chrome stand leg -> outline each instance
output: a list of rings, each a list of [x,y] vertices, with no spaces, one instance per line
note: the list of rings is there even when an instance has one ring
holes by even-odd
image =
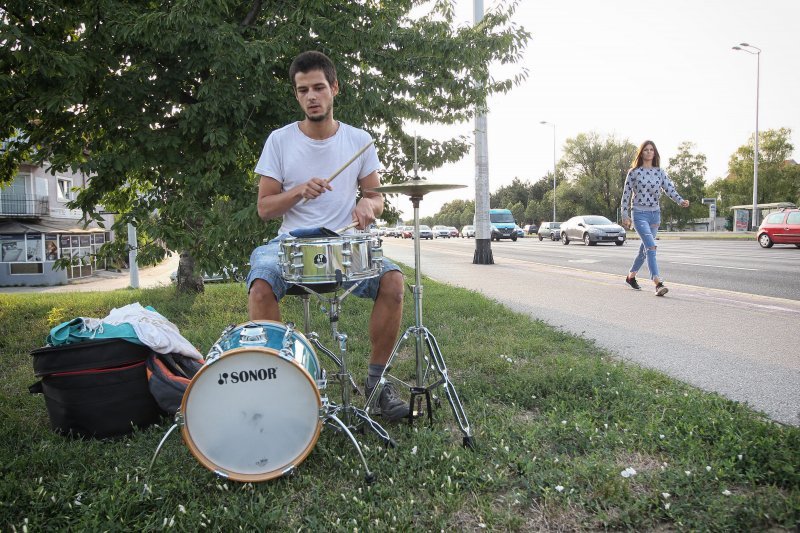
[[[176,415],[176,423],[171,426],[162,438],[159,443],[150,462],[145,478],[145,481],[143,489],[143,496],[149,491],[149,485],[147,482],[150,478],[155,461],[167,439],[175,429],[182,425],[182,417],[179,411]]]
[[[364,466],[365,472],[365,482],[370,484],[376,481],[377,477],[369,468],[366,460],[361,449],[360,445],[346,424],[339,419],[334,413],[328,413],[324,418],[324,422],[330,424],[330,420],[334,422],[338,425],[337,429],[345,433],[350,440],[357,452]]]

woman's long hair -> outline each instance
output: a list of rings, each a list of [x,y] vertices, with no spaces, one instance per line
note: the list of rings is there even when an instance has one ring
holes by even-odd
[[[631,165],[631,169],[637,168],[643,166],[643,150],[649,145],[653,146],[654,153],[654,157],[652,163],[654,167],[660,167],[660,156],[658,150],[655,145],[653,141],[645,140],[640,146],[633,160]]]

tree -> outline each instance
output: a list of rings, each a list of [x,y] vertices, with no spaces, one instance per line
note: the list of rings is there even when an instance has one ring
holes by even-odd
[[[490,205],[493,208],[508,208],[508,206],[518,203],[522,203],[524,207],[533,195],[533,188],[529,181],[523,181],[519,178],[515,177],[510,185],[506,185],[499,188],[495,193],[490,195]]]
[[[575,138],[567,139],[564,148],[564,154],[559,165],[567,179],[571,180],[582,198],[580,209],[585,214],[599,214],[615,219],[620,205],[624,180],[637,147],[626,140],[618,140],[612,136],[602,140],[595,131],[588,134],[580,134]],[[559,218],[567,219],[563,216]]]
[[[48,165],[53,173],[69,167],[93,177],[74,205],[96,220],[96,205],[111,203],[122,206],[117,226],[131,222],[172,250],[183,251],[181,261],[195,259],[199,270],[216,270],[227,264],[242,266],[254,246],[277,231],[276,221],[263,225],[255,211],[256,182],[252,170],[268,132],[300,117],[287,75],[290,62],[300,51],[315,49],[327,53],[336,63],[342,90],[336,101],[336,118],[367,129],[376,140],[389,183],[411,173],[414,136],[407,132],[407,122],[452,124],[469,120],[491,94],[507,91],[527,75],[524,69],[512,79],[491,79],[488,68],[495,62],[514,63],[520,59],[529,35],[511,20],[515,4],[486,13],[480,25],[454,27],[452,6],[445,0],[435,0],[429,12],[414,19],[410,12],[418,3],[406,0],[379,2],[310,1],[301,3],[242,0],[135,2],[116,0],[31,2],[27,0],[9,0],[0,13],[0,109],[0,137],[8,140],[0,157],[0,183],[11,179],[22,161]],[[419,165],[423,172],[461,158],[470,148],[469,139],[459,137],[440,142],[419,138]],[[138,251],[142,262],[154,262],[165,254],[161,246],[147,246]]]
[[[706,158],[705,154],[692,154],[693,143],[684,142],[679,145],[677,154],[669,160],[667,172],[682,197],[690,201],[689,209],[682,208],[669,199],[662,199],[662,224],[666,225],[667,221],[672,221],[679,229],[683,229],[689,221],[706,216],[707,207],[701,203],[705,188]]]
[[[758,203],[768,203],[788,201],[796,202],[800,196],[800,168],[790,163],[790,158],[794,148],[790,141],[791,128],[770,129],[759,134]],[[746,145],[741,146],[730,158],[728,179],[733,182],[728,188],[733,200],[741,204],[752,204],[752,198],[754,155],[754,135]]]
[[[525,208],[522,203],[523,202],[518,202],[513,204],[509,204],[507,207],[512,213],[514,220],[521,224],[524,219],[525,212]]]

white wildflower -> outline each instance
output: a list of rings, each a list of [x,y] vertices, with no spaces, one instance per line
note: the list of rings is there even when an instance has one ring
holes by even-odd
[[[411,451],[412,456],[413,455],[416,455],[418,448],[417,446],[414,446]]]
[[[180,513],[186,514],[186,508],[181,504],[179,504],[178,509]]]
[[[664,506],[665,510],[669,510],[671,505],[670,503],[665,503]]]
[[[627,468],[621,472],[621,476],[627,478],[631,477],[637,474],[636,470],[633,467],[629,467]]]
[[[669,499],[671,496],[671,494],[667,492],[664,492],[661,494],[664,499]]]
[[[722,494],[726,496],[730,496],[732,494],[731,491],[727,490],[722,491]]]
[[[555,488],[556,491],[561,492],[564,490],[564,487],[560,485],[557,485]]]

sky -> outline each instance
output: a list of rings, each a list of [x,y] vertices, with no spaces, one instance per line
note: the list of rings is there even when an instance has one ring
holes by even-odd
[[[535,182],[553,169],[554,127],[540,124],[541,120],[555,124],[556,160],[561,158],[563,142],[582,133],[597,132],[603,138],[611,135],[638,145],[647,138],[656,142],[664,167],[682,142],[693,142],[695,152],[707,156],[706,183],[726,175],[729,157],[755,132],[757,79],[760,87],[758,113],[759,131],[784,127],[792,129],[793,158],[800,163],[800,37],[795,30],[800,19],[800,0],[554,0],[520,0],[514,19],[532,35],[521,63],[512,67],[498,65],[493,71],[494,77],[510,77],[522,67],[528,68],[528,79],[508,93],[490,98],[488,120],[489,180],[491,193],[518,178]],[[464,184],[467,188],[427,194],[420,204],[420,216],[433,216],[443,204],[456,199],[475,200],[475,154],[471,151],[463,160],[426,174],[431,181]],[[473,137],[474,123],[450,127],[424,126],[417,133],[441,138],[451,134]],[[473,0],[455,0],[458,24],[473,24]],[[414,216],[409,198],[398,195],[390,202],[403,212],[404,220]],[[731,48],[745,41],[761,49],[759,75],[756,56]],[[491,9],[496,2],[484,0],[484,8]]]

